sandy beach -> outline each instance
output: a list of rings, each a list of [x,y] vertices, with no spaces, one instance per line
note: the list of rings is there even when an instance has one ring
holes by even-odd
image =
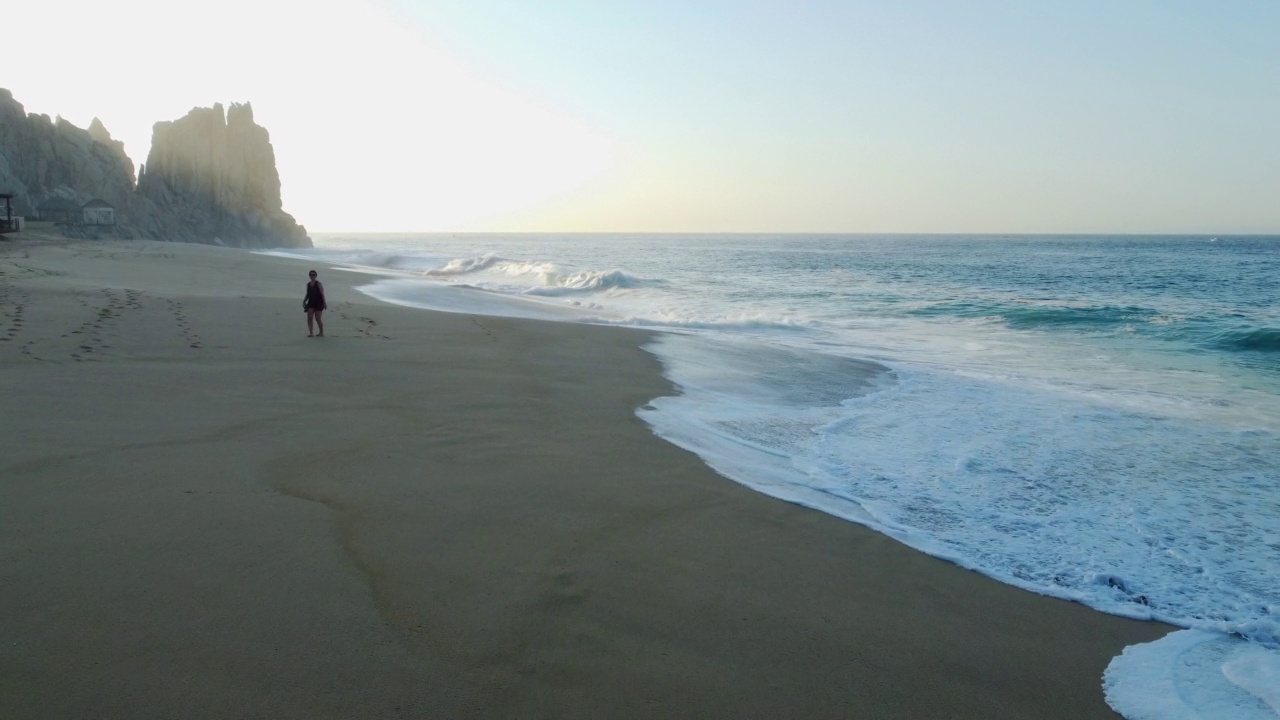
[[[368,276],[319,266],[329,297],[325,338],[308,338],[301,303],[307,263],[208,246],[139,242],[70,242],[24,234],[0,242],[0,718],[580,718],[625,717],[768,718],[1107,718],[1102,670],[1127,645],[1160,637],[1169,627],[1125,620],[1019,590],[929,557],[856,525],[755,493],[717,475],[691,454],[655,438],[634,409],[673,391],[638,331],[430,312],[382,304],[352,289]]]

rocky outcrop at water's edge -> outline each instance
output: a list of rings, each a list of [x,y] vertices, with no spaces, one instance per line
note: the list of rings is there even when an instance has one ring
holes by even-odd
[[[218,244],[239,247],[311,247],[305,229],[283,210],[279,175],[267,130],[256,124],[250,104],[196,108],[178,120],[155,123],[148,160],[135,177],[133,162],[96,117],[87,130],[45,115],[28,114],[8,90],[0,89],[0,193],[11,193],[14,212],[25,217],[57,220],[59,230],[70,236],[138,238]],[[82,217],[78,211],[91,201],[100,208],[103,201],[115,210],[113,218],[100,212]]]

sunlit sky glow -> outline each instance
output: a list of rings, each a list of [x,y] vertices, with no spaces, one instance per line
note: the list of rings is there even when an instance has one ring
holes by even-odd
[[[312,231],[1075,232],[1280,233],[1280,4],[1273,0],[1109,2],[918,2],[727,0],[369,0],[365,2],[228,0],[196,6],[153,0],[42,0],[8,5],[1,81],[29,111],[61,116],[84,128],[97,115],[137,163],[145,162],[152,122],[180,117],[193,107],[248,101],[272,135],[287,209]]]

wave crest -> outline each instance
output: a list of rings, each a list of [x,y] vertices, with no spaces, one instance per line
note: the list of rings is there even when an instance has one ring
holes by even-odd
[[[559,295],[582,292],[591,292],[614,289],[627,289],[654,283],[637,278],[619,270],[607,271],[583,271],[566,274],[551,272],[543,273],[544,286],[530,289],[526,294],[541,295]]]
[[[999,320],[1013,329],[1033,329],[1069,326],[1084,329],[1106,329],[1138,322],[1152,322],[1162,316],[1156,311],[1149,308],[1128,306],[1058,305],[1037,305],[1015,306],[969,302],[945,302],[914,309],[912,315],[947,315],[963,318]]]
[[[661,281],[642,279],[617,269],[609,270],[568,270],[550,262],[514,260],[491,254],[453,259],[441,267],[426,271],[425,276],[446,278],[484,272],[520,279],[532,286],[523,290],[523,294],[549,296],[606,291],[610,290],[661,285]]]
[[[510,262],[494,254],[485,254],[485,255],[466,258],[459,258],[451,260],[443,267],[429,270],[423,273],[427,276],[451,276],[472,273],[487,269],[497,264]]]
[[[1215,337],[1214,345],[1225,350],[1253,352],[1280,352],[1280,329],[1267,327],[1253,329],[1222,332]]]

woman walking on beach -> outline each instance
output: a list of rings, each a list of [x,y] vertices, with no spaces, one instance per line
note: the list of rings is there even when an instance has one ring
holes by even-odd
[[[323,311],[327,308],[323,286],[317,278],[316,270],[311,270],[309,274],[310,280],[307,284],[303,307],[306,312],[309,337],[316,336],[313,325],[317,325],[319,330],[318,336],[324,337],[324,328],[322,318]]]

